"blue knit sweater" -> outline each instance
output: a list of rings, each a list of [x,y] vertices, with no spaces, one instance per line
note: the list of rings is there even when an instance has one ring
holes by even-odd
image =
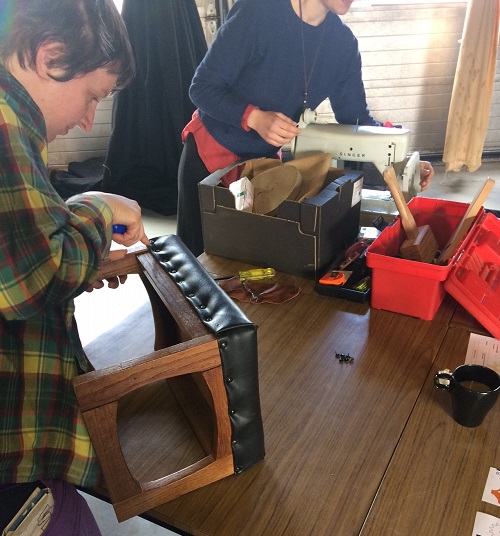
[[[226,21],[219,30],[215,40],[195,73],[190,90],[190,98],[198,109],[201,120],[211,135],[222,145],[242,158],[269,157],[276,153],[276,148],[266,142],[253,130],[245,131],[240,124],[247,105],[252,104],[266,111],[280,112],[297,121],[301,114],[304,100],[305,78],[309,80],[307,106],[314,110],[324,99],[329,98],[338,123],[371,125],[377,124],[367,108],[365,92],[361,75],[361,61],[356,38],[338,16],[330,12],[322,23],[316,27],[303,23],[293,10],[290,0],[238,0],[231,10]],[[304,77],[304,56],[302,43],[301,24],[303,28],[306,72]]]

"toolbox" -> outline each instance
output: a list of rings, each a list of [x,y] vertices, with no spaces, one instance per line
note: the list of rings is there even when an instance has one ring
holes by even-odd
[[[450,274],[445,283],[445,289],[451,295],[496,338],[500,339],[500,219],[491,213],[483,214],[469,233],[464,242],[456,261],[452,266]]]
[[[366,251],[370,244],[371,240],[363,239],[359,239],[344,251],[334,262],[316,283],[315,287],[315,291],[320,294],[359,303],[364,303],[368,301],[370,295],[371,279],[371,271],[366,265]]]
[[[299,276],[314,279],[322,275],[337,255],[356,239],[358,234],[363,176],[361,172],[330,168],[327,175],[326,186],[316,195],[301,201],[285,200],[278,206],[276,215],[258,214],[235,209],[235,199],[230,190],[221,184],[222,177],[230,171],[229,167],[214,173],[199,183],[199,189],[204,245],[207,253],[229,258]]]
[[[398,258],[399,248],[405,236],[398,216],[394,224],[384,229],[380,235],[368,248],[366,261],[372,272],[371,306],[428,320],[433,318],[447,292],[451,295],[483,325],[495,338],[500,338],[500,223],[497,217],[481,208],[475,218],[471,228],[447,264],[443,266]],[[430,225],[436,237],[438,247],[442,249],[461,221],[470,204],[439,199],[416,197],[409,202],[408,206],[418,225]]]

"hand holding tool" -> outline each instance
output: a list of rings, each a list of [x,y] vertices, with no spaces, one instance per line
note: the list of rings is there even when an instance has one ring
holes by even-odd
[[[407,237],[401,246],[400,251],[402,258],[422,262],[432,263],[438,249],[438,245],[433,233],[429,225],[418,227],[407,205],[397,181],[396,173],[391,165],[384,172],[383,176],[393,198],[400,216],[402,225]]]
[[[122,224],[113,224],[112,229],[113,234],[125,234],[125,233],[127,230],[127,226],[126,226]]]

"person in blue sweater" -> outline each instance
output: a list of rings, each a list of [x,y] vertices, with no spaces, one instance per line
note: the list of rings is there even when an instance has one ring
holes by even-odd
[[[361,71],[362,65],[357,40],[348,26],[339,18],[348,12],[354,0],[237,0],[207,53],[195,72],[189,92],[190,97],[197,109],[183,132],[184,146],[179,165],[177,233],[195,255],[203,253],[202,227],[197,184],[211,173],[236,161],[261,157],[280,157],[280,149],[300,133],[297,123],[304,108],[315,109],[324,99],[329,99],[337,121],[344,124],[379,125],[368,109]],[[432,177],[432,167],[426,163],[429,173],[421,183],[424,189]]]

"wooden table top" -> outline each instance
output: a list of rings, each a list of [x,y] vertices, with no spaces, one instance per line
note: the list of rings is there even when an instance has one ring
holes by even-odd
[[[239,304],[250,319],[258,325],[260,387],[266,446],[266,461],[237,476],[230,477],[156,508],[152,513],[157,518],[196,536],[272,535],[277,536],[387,535],[387,527],[394,526],[394,534],[427,536],[460,533],[437,530],[429,519],[422,532],[418,528],[427,518],[421,513],[435,505],[433,498],[440,486],[428,487],[428,497],[415,506],[408,529],[397,532],[400,517],[406,516],[398,504],[392,512],[384,508],[391,501],[378,499],[380,493],[394,500],[393,495],[405,497],[412,494],[391,487],[405,486],[406,479],[398,460],[427,444],[427,433],[412,438],[403,451],[400,444],[419,423],[414,414],[427,399],[423,414],[439,420],[443,439],[437,446],[446,444],[446,438],[462,434],[471,435],[469,430],[458,430],[445,406],[446,394],[436,390],[430,380],[437,370],[435,359],[439,354],[444,367],[448,351],[444,345],[455,344],[453,359],[458,363],[465,360],[464,341],[446,333],[457,307],[453,299],[447,299],[432,322],[428,322],[402,315],[371,309],[366,305],[321,296],[314,292],[314,282],[280,274],[281,282],[301,287],[300,296],[284,304]],[[203,255],[201,260],[209,272],[220,275],[235,274],[240,265],[229,260]],[[484,435],[492,436],[491,428],[484,426],[475,432],[480,447],[484,444]],[[355,358],[352,364],[340,363],[335,357],[336,352],[349,354]],[[475,514],[475,507],[467,513],[467,535]],[[456,510],[465,511],[463,502],[456,505]],[[446,519],[444,511],[439,513],[440,519]]]
[[[428,535],[459,535],[470,536],[473,530],[476,511],[500,517],[500,507],[482,501],[483,492],[490,467],[498,467],[500,463],[500,409],[498,405],[492,409],[481,426],[474,428],[468,428],[455,423],[451,417],[451,402],[448,393],[433,388],[434,372],[446,368],[453,369],[463,363],[467,348],[470,332],[466,329],[451,327],[446,335],[431,372],[425,380],[419,397],[395,452],[361,534],[365,536]]]
[[[498,438],[500,412],[496,406],[481,428],[465,429],[452,420],[448,394],[433,388],[433,375],[440,369],[464,363],[469,331],[459,321],[455,327],[456,302],[448,296],[432,321],[426,321],[320,295],[314,291],[314,282],[279,273],[278,281],[301,288],[299,296],[280,305],[239,303],[244,312],[258,327],[260,393],[266,445],[266,460],[239,475],[229,477],[153,509],[147,515],[195,536],[361,536],[436,536],[471,533],[477,509],[500,516],[494,507],[480,502],[488,468],[499,463]],[[241,263],[202,254],[201,261],[210,273],[224,276],[238,273]],[[179,434],[172,434],[177,439],[172,447],[184,463],[194,450],[185,448]],[[156,451],[169,450],[169,437],[156,438]],[[355,359],[351,364],[340,363],[335,353],[347,353]],[[122,324],[118,343],[126,349],[125,335],[130,328]],[[143,307],[139,317],[144,324],[151,323]],[[135,334],[143,331],[132,318]]]

